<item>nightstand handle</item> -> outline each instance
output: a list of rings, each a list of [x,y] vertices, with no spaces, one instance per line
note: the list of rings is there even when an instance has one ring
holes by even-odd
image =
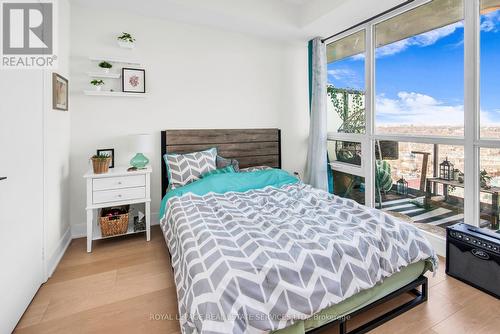
[[[120,198],[123,196],[120,194],[118,194],[117,197]]]
[[[118,185],[121,185],[123,183],[120,181],[119,180]]]

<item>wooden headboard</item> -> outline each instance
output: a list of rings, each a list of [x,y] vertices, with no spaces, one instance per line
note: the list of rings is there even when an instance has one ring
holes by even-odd
[[[162,198],[165,194],[168,186],[168,180],[166,168],[163,157],[167,153],[188,153],[216,147],[219,155],[225,158],[233,158],[238,160],[241,168],[264,165],[277,168],[281,168],[281,134],[280,129],[190,129],[186,130],[165,130],[161,132],[161,156],[162,184]]]

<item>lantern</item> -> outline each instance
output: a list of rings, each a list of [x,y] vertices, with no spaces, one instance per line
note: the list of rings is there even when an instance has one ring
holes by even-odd
[[[449,162],[447,156],[446,159],[438,166],[440,166],[439,171],[439,176],[441,179],[448,180],[453,180],[453,176],[454,166],[450,161]]]
[[[405,177],[401,177],[397,182],[397,194],[402,195],[408,195],[408,182],[403,178]]]

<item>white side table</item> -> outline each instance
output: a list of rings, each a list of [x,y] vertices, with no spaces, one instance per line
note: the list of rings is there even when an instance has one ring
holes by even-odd
[[[150,178],[152,170],[150,166],[145,169],[129,172],[126,167],[117,167],[110,169],[108,173],[102,174],[94,174],[92,170],[88,172],[84,175],[87,187],[87,204],[86,208],[87,216],[87,252],[91,252],[92,248],[92,241],[106,238],[101,236],[101,232],[97,222],[94,224],[94,210],[98,210],[102,208],[109,207],[141,203],[145,203],[146,235],[146,240],[150,241],[150,204],[151,200],[150,191]],[[131,220],[126,234],[131,234],[143,232],[143,231],[134,232],[133,223],[133,219]]]

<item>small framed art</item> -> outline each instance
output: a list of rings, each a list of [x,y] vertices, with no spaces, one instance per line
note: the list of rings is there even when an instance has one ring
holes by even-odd
[[[130,93],[146,93],[145,76],[145,70],[143,69],[126,68],[122,68],[122,91]]]
[[[69,110],[68,109],[68,80],[57,73],[53,73],[52,78],[52,89],[53,109],[65,111]]]
[[[114,163],[115,159],[114,154],[114,149],[99,149],[98,148],[97,153],[98,156],[102,154],[106,155],[110,157],[111,157],[111,159],[110,163],[109,168],[114,168]]]

